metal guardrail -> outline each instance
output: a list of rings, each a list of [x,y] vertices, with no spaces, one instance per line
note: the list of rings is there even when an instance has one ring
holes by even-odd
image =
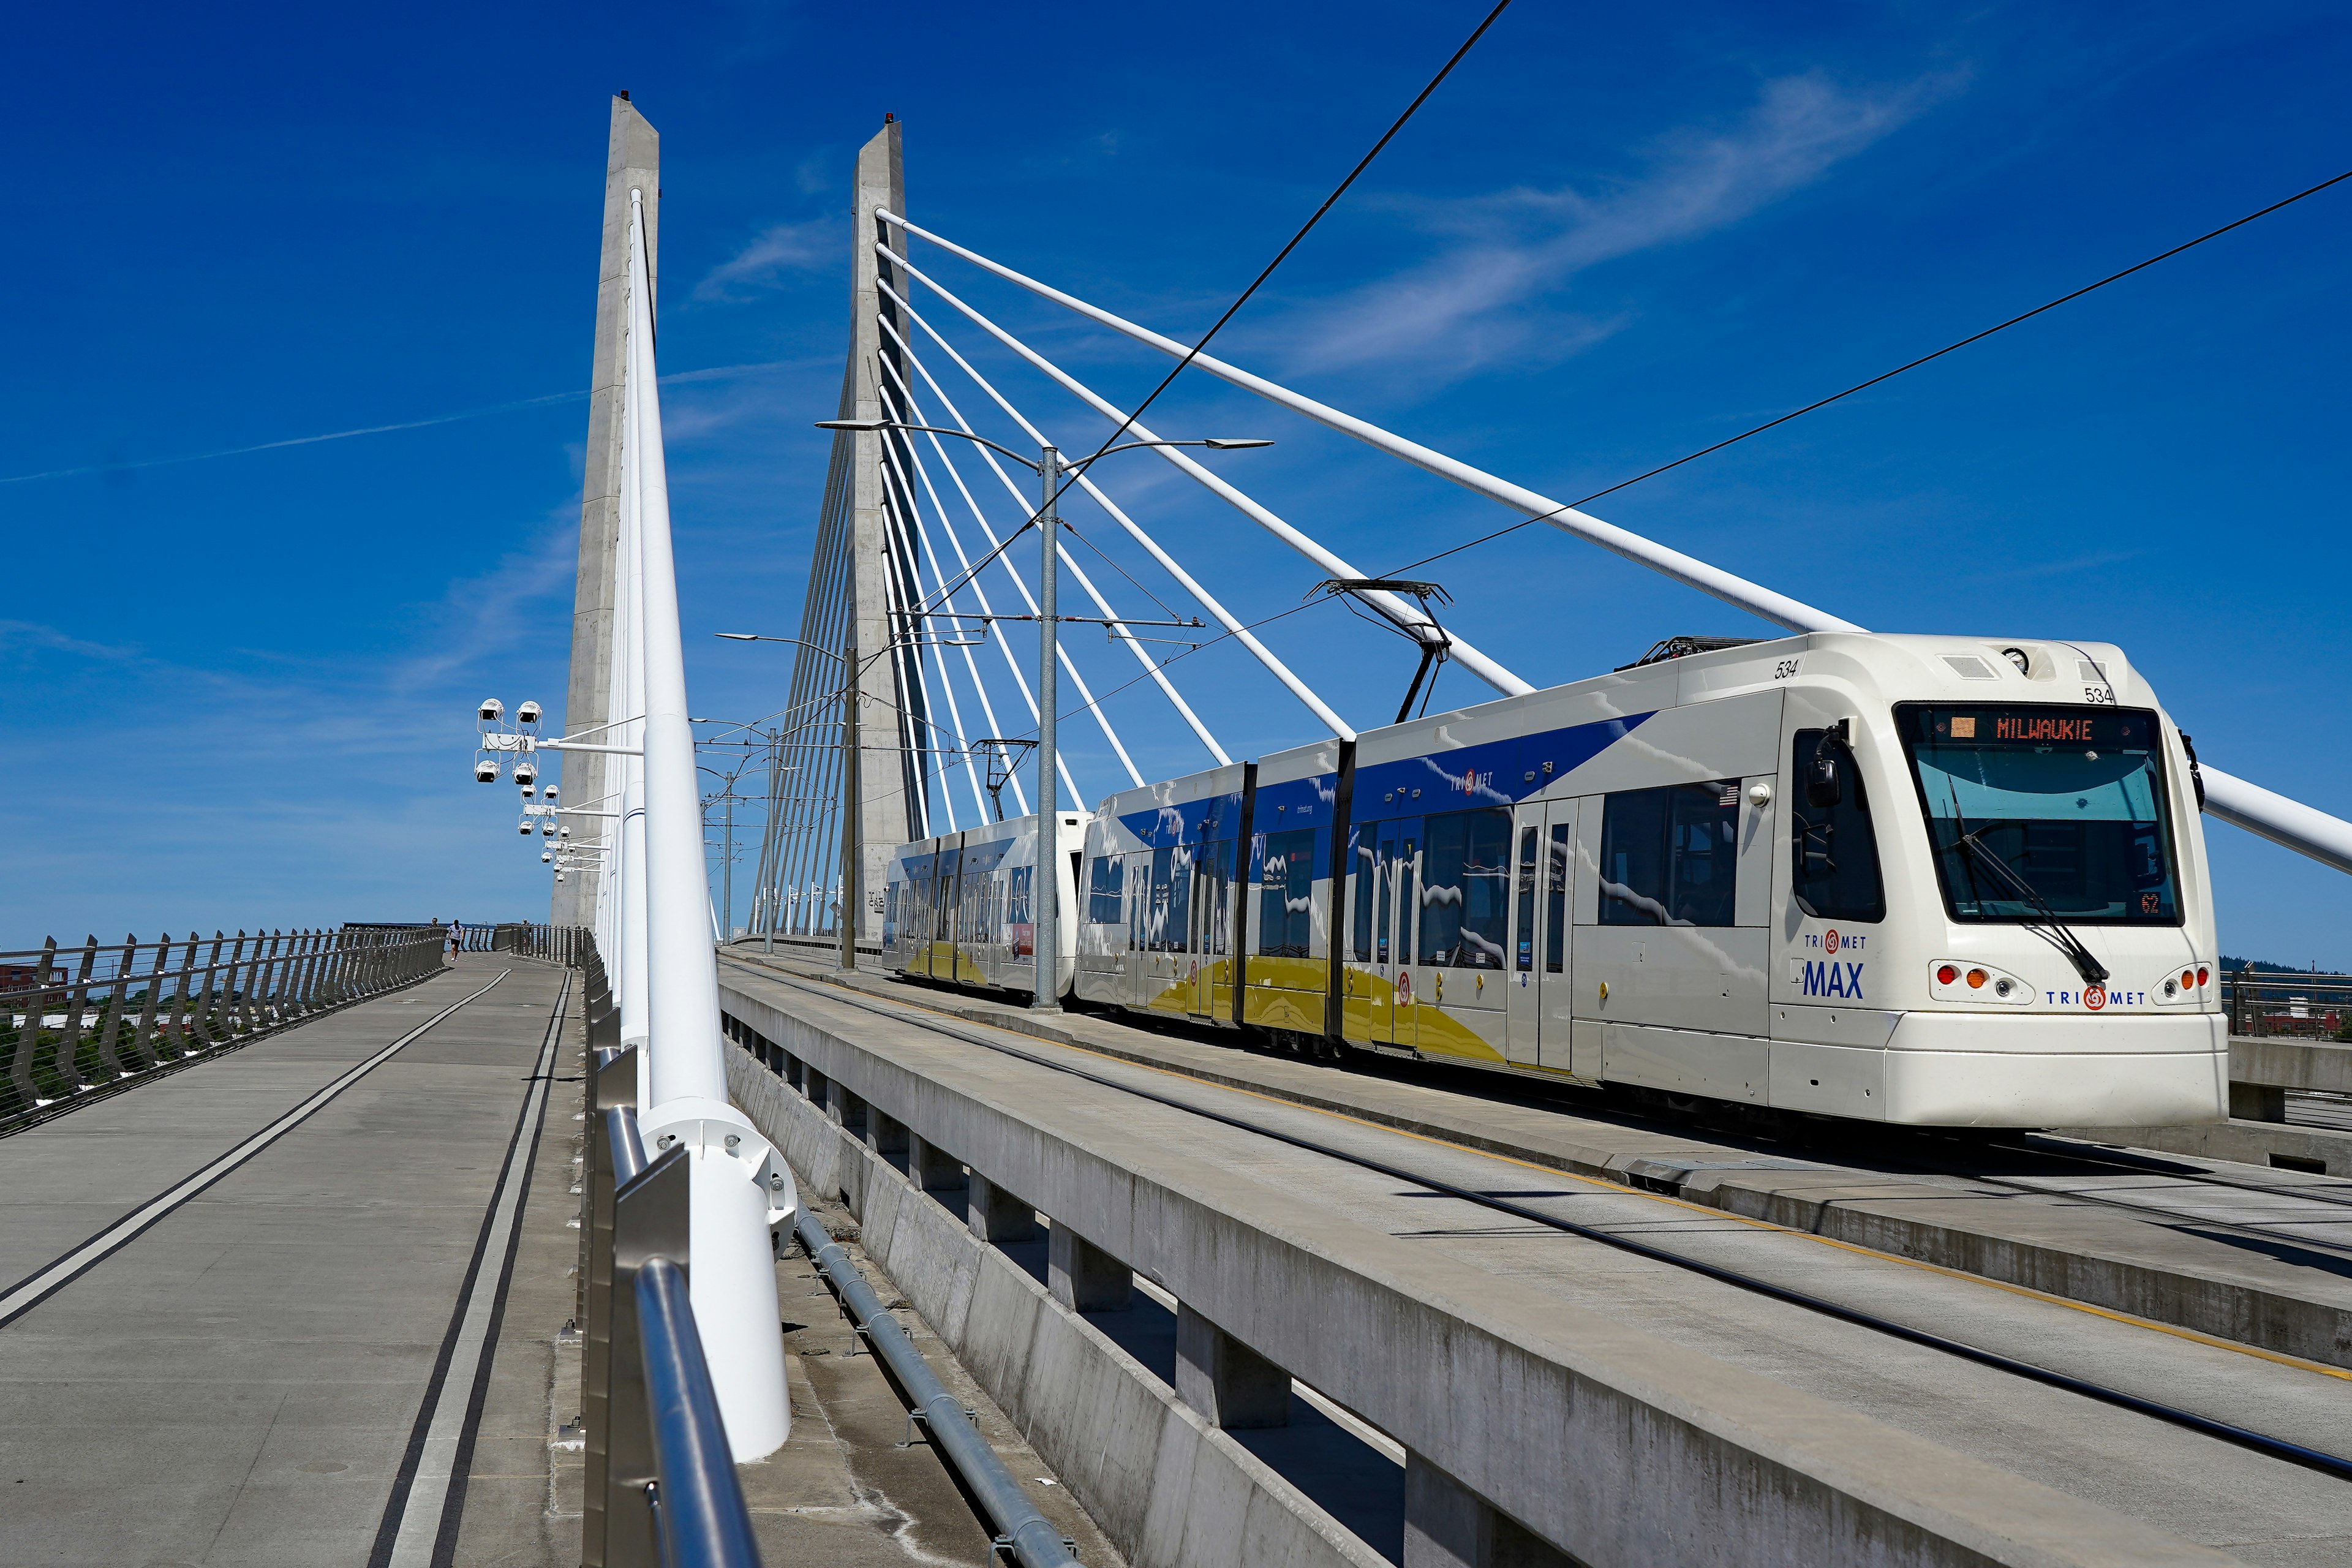
[[[909,1420],[924,1424],[933,1443],[982,1507],[996,1532],[995,1551],[1009,1554],[1020,1568],[1072,1568],[1076,1544],[1042,1514],[979,1432],[968,1407],[942,1384],[845,1252],[804,1207],[797,1216],[794,1234],[847,1305],[856,1331],[882,1360],[914,1405]]]
[[[442,927],[346,926],[341,929],[223,934],[101,945],[92,934],[79,949],[60,952],[53,937],[39,950],[0,952],[0,1131],[15,1131],[73,1109],[93,1094],[119,1089],[439,971],[446,935]]]
[[[760,1561],[688,1294],[691,1173],[687,1149],[677,1144],[648,1163],[636,1127],[635,1049],[593,1051],[588,1087],[592,1119],[586,1142],[583,1226],[587,1328],[583,1383],[586,1455],[582,1563],[584,1568],[756,1568]]]
[[[2231,1034],[2246,1037],[2294,1037],[2315,1039],[2352,1040],[2352,974],[2241,969],[2224,973],[2221,994],[2231,1020]]]

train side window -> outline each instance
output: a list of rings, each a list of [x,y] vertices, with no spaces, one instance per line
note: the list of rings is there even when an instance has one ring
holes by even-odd
[[[1267,834],[1262,866],[1259,921],[1261,955],[1304,957],[1308,955],[1315,861],[1315,829]]]
[[[1534,929],[1537,903],[1537,859],[1540,831],[1531,825],[1521,830],[1517,875],[1517,970],[1530,973],[1535,968]]]
[[[1559,973],[1564,972],[1568,915],[1567,896],[1573,847],[1570,825],[1561,824],[1550,827],[1547,879],[1547,910],[1545,973]]]
[[[1857,771],[1848,767],[1839,804],[1823,809],[1808,805],[1801,784],[1821,742],[1831,731],[1814,729],[1795,731],[1791,749],[1791,776],[1801,784],[1790,790],[1792,892],[1801,909],[1808,917],[1873,923],[1885,920],[1885,909],[1879,857],[1864,785]]]
[[[1511,814],[1507,807],[1493,807],[1428,817],[1420,900],[1419,963],[1429,965],[1502,969],[1506,953]]]
[[[1117,856],[1104,856],[1094,860],[1090,871],[1088,917],[1090,923],[1105,925],[1119,924],[1123,918],[1123,861]]]
[[[1612,794],[1604,798],[1601,854],[1600,924],[1726,927],[1734,924],[1739,785],[1736,779]]]

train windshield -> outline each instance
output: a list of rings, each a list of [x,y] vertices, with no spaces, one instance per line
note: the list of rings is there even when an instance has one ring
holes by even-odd
[[[2016,706],[1899,705],[1895,713],[1926,815],[1940,884],[1948,912],[1961,921],[2179,924],[2180,917],[2157,717],[2147,710]]]

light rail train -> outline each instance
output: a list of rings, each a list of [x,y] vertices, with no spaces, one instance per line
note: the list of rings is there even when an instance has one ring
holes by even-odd
[[[1946,1127],[2129,1126],[2220,1121],[2226,1113],[2227,1037],[2193,752],[2118,648],[2096,644],[1823,632],[1748,644],[1677,638],[1617,672],[1123,792],[1062,818],[1057,995],[1103,1006],[1255,1032],[1287,1046],[1442,1058],[1549,1078],[1836,1118]],[[1033,817],[906,845],[891,857],[885,902],[885,964],[904,973],[966,985],[1032,993]]]

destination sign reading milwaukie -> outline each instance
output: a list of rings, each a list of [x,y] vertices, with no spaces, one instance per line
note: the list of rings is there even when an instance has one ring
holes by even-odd
[[[2141,750],[2147,747],[2153,731],[2152,715],[2135,710],[1982,707],[1958,709],[1938,706],[1914,710],[1914,723],[1925,720],[1927,731],[1935,742],[1983,746],[2083,747],[2088,749]]]

